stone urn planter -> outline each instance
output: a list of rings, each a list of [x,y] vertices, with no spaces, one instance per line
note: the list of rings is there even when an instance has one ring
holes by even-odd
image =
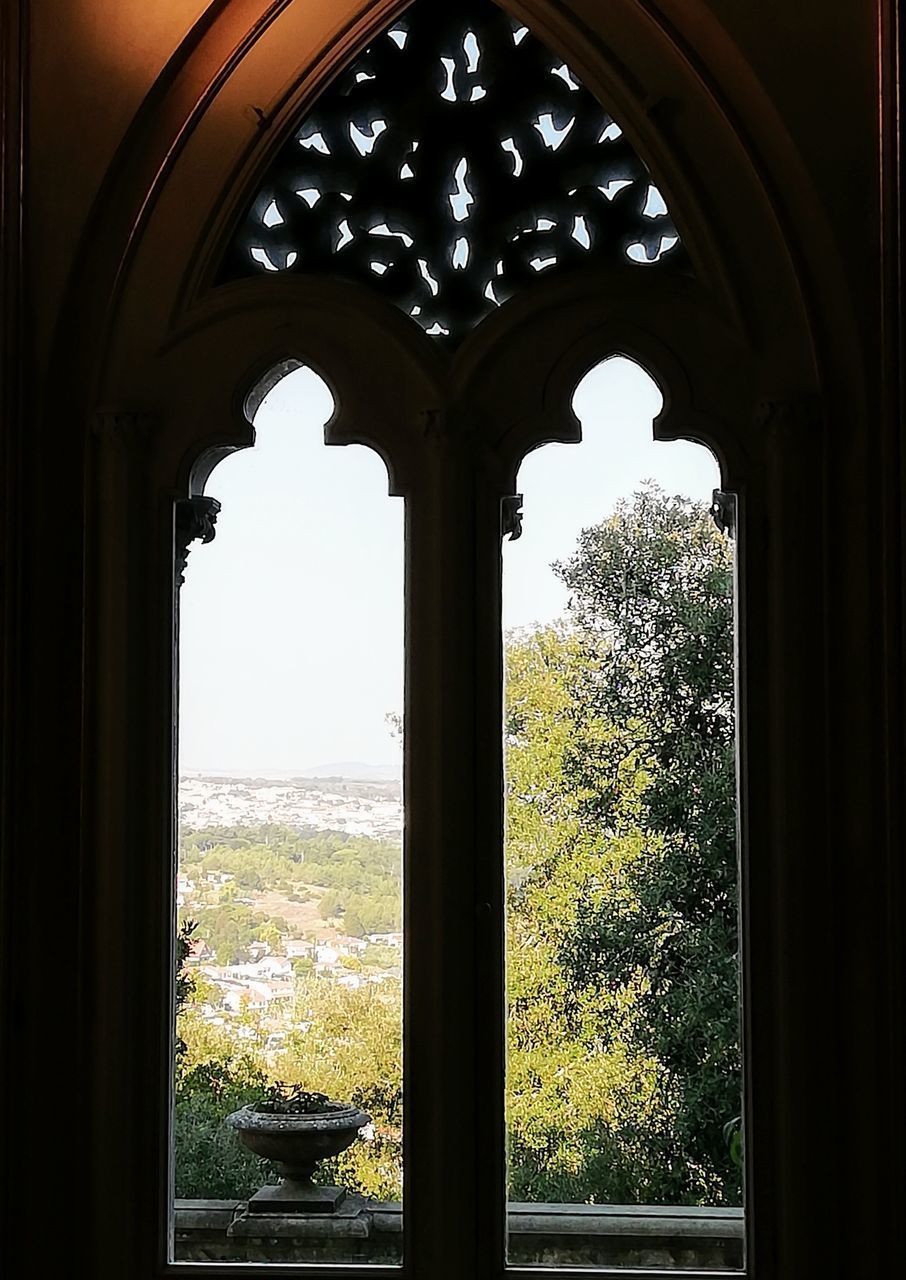
[[[282,1176],[279,1184],[262,1187],[248,1202],[248,1213],[293,1214],[321,1214],[335,1212],[345,1197],[345,1191],[338,1187],[314,1185],[312,1175],[319,1161],[336,1155],[348,1148],[372,1117],[354,1105],[331,1101],[323,1095],[296,1090],[288,1095],[272,1094],[260,1103],[248,1104],[228,1116],[226,1122],[236,1131],[241,1142],[251,1151],[276,1163]]]

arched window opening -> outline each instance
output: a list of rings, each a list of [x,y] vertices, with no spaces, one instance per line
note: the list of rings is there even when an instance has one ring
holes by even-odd
[[[325,91],[276,157],[231,244],[221,270],[222,281],[269,272],[324,274],[355,281],[383,295],[439,342],[455,346],[480,321],[508,299],[556,273],[602,265],[689,271],[689,263],[662,195],[621,128],[559,57],[491,0],[472,0],[452,6],[417,0],[391,28],[381,33]]]
[[[213,545],[190,552],[180,599],[179,819],[174,1150],[177,1261],[200,1258],[191,1202],[241,1203],[245,1213],[226,1212],[217,1257],[227,1261],[269,1261],[261,1218],[331,1221],[335,1230],[302,1232],[290,1261],[362,1261],[356,1230],[335,1229],[355,1222],[366,1196],[396,1204],[394,1227],[364,1261],[398,1262],[402,1164],[402,872],[401,717],[403,702],[403,503],[388,501],[385,464],[366,447],[325,448],[322,430],[334,407],[326,385],[309,368],[298,366],[251,397],[257,443],[219,466],[213,480],[221,507]]]
[[[260,443],[218,472],[219,540],[190,561],[182,615],[178,1039],[176,1071],[176,1259],[203,1259],[205,1223],[193,1230],[192,1201],[228,1200],[231,1220],[208,1241],[225,1262],[396,1264],[402,1260],[402,800],[398,751],[403,707],[403,552],[407,576],[406,928],[406,1265],[435,1272],[461,1230],[468,1257],[498,1264],[738,1270],[743,1260],[733,533],[735,508],[706,449],[650,439],[662,396],[637,363],[612,357],[584,377],[573,402],[587,435],[579,450],[550,445],[523,460],[524,520],[511,487],[516,449],[573,433],[568,413],[556,420],[557,371],[602,322],[616,333],[622,316],[605,314],[614,290],[634,314],[633,283],[661,309],[693,271],[663,195],[618,122],[538,38],[491,0],[448,6],[416,0],[325,88],[274,156],[220,262],[218,285],[258,278],[234,294],[303,333],[307,288],[279,284],[281,274],[332,278],[317,285],[324,367],[348,380],[344,405],[380,404],[373,432],[409,502],[406,544],[368,451],[324,450],[313,431],[332,411],[324,385],[307,368],[280,366],[249,399]],[[287,1154],[287,1129],[332,1134],[346,1126],[344,1150]],[[500,503],[503,507],[506,736],[500,772]],[[374,293],[409,318],[393,320],[349,285]],[[475,337],[469,359],[455,349],[500,307],[500,320]]]
[[[639,365],[619,356],[594,367],[579,384],[573,403],[584,430],[581,446],[549,445],[526,458],[519,474],[524,506],[519,539],[504,543],[507,956],[507,1093],[510,1262],[734,1269],[742,1266],[742,1086],[740,1053],[734,599],[734,544],[725,527],[733,507],[731,495],[712,496],[721,481],[713,455],[691,442],[654,442],[650,425],[662,406],[659,390]],[[540,1248],[533,1232],[539,1211],[574,1212],[573,1231]],[[684,1255],[670,1236],[686,1238]]]

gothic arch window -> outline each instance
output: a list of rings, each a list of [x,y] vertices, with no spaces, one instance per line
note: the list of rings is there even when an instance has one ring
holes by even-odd
[[[230,235],[206,303],[315,297],[335,411],[325,428],[326,444],[369,443],[388,461],[391,491],[407,500],[407,708],[404,708],[403,1146],[399,1116],[385,1114],[388,1079],[336,1101],[371,1107],[373,1127],[357,1163],[324,1170],[324,1193],[308,1186],[300,1164],[283,1184],[245,1200],[220,1243],[219,1258],[238,1261],[439,1267],[457,1222],[467,1221],[468,1249],[490,1267],[553,1265],[738,1271],[742,1264],[731,546],[709,518],[709,505],[650,492],[600,494],[584,538],[622,555],[622,637],[591,553],[563,581],[594,580],[581,608],[545,619],[529,640],[504,641],[502,538],[518,539],[522,496],[514,493],[523,458],[539,445],[581,441],[572,392],[601,357],[625,351],[640,361],[614,361],[659,397],[641,366],[669,356],[646,347],[644,298],[696,276],[661,192],[626,133],[559,56],[491,0],[415,0],[323,89],[273,157]],[[319,1024],[321,991],[297,997],[294,1028],[271,1031],[264,1069],[298,1080],[284,1044],[318,1070],[307,1047],[319,1035],[321,1060],[361,1035],[364,1054],[372,1025]],[[702,624],[721,659],[722,686],[662,693],[678,673],[671,647],[693,649],[703,638],[685,604],[717,596]],[[618,278],[623,297],[636,297],[637,342],[594,332],[595,281]],[[631,645],[633,593],[661,571],[672,593],[663,612],[639,613],[648,648]],[[358,952],[336,968],[311,943],[320,983],[380,982]],[[198,1261],[202,1233],[185,1196],[175,1212],[175,1261]],[[455,366],[470,338],[491,334],[485,354],[451,394],[436,370]],[[312,342],[303,325],[276,330],[289,358],[259,385],[272,385]],[[334,895],[324,920],[345,948],[359,910]],[[607,671],[637,693],[617,708],[594,672]],[[561,489],[553,505],[575,525],[578,487]],[[503,671],[523,667],[507,688],[507,741],[500,713]],[[398,348],[377,334],[385,315],[404,336]],[[682,398],[682,376],[664,376],[664,400]],[[634,409],[643,431],[661,414],[653,403]],[[362,1022],[382,1003],[376,985],[358,1013]],[[671,769],[671,742],[683,739],[685,769]],[[528,501],[529,545],[545,517]],[[193,490],[217,481],[202,458]],[[686,1044],[720,1069],[697,1071]],[[526,328],[508,333],[504,317],[523,313]],[[553,778],[539,780],[535,752],[549,762]]]
[[[736,456],[719,431],[721,396],[701,393],[709,370],[732,344],[725,325],[702,321],[704,294],[657,182],[619,124],[559,56],[492,0],[447,6],[416,0],[332,79],[272,153],[251,199],[211,256],[219,265],[191,299],[186,326],[160,344],[175,386],[195,375],[194,344],[208,362],[202,383],[211,400],[183,410],[159,454],[157,481],[176,509],[177,582],[188,540],[213,536],[219,458],[254,441],[248,395],[302,363],[322,373],[335,399],[324,442],[369,445],[386,461],[391,492],[406,501],[406,628],[403,1033],[405,1210],[386,1203],[400,1175],[357,1183],[351,1197],[317,1197],[289,1163],[291,1186],[251,1206],[241,1199],[216,1222],[182,1198],[170,1223],[175,1262],[199,1261],[210,1246],[222,1261],[395,1265],[438,1276],[463,1269],[557,1265],[565,1275],[579,1265],[739,1271],[744,1257],[740,1195],[742,1114],[732,1028],[724,1039],[733,1105],[710,1097],[705,1157],[723,1165],[684,1169],[668,1116],[681,1113],[675,1081],[635,1044],[633,1068],[649,1161],[662,1157],[671,1175],[647,1184],[611,1167],[597,1179],[593,1159],[619,1166],[637,1119],[624,1104],[622,1138],[615,1141],[612,1080],[607,1105],[539,1138],[530,1095],[548,1093],[551,1106],[573,1106],[564,1078],[582,1075],[584,1047],[609,1062],[615,1028],[592,1024],[597,981],[603,1007],[623,1010],[655,983],[640,960],[618,979],[601,947],[582,981],[587,1043],[568,1041],[577,1024],[577,991],[551,987],[541,1002],[563,1000],[558,1065],[522,1061],[517,1116],[506,1093],[507,1061],[523,1012],[507,1006],[506,914],[522,890],[545,897],[530,859],[508,880],[505,780],[501,541],[538,517],[515,490],[522,460],[538,446],[582,441],[572,396],[591,367],[616,354],[662,395],[663,407],[641,415],[663,441],[683,435],[715,444],[731,489]],[[573,898],[553,931],[529,930],[523,960],[548,953],[568,965],[570,910],[592,941],[628,923],[601,914],[602,876],[618,877],[614,840],[655,862],[667,847],[695,843],[684,829],[651,829],[649,845],[577,781],[565,823],[586,822],[586,905]],[[673,905],[648,878],[647,943],[676,967],[684,963]],[[736,910],[735,828],[722,831],[721,921]],[[714,505],[721,539],[735,523],[734,497],[719,490]],[[621,725],[640,795],[647,785],[633,726]],[[698,503],[694,537],[715,537],[706,504]],[[594,1152],[583,1181],[575,1176],[576,1142]],[[726,587],[733,552],[724,538],[718,554]],[[315,1020],[300,1006],[294,1034],[309,1035]],[[720,783],[733,789],[732,753],[724,752]],[[610,733],[615,727],[587,722],[580,734]],[[695,915],[694,887],[684,883],[689,916]],[[733,727],[723,701],[722,746]],[[583,654],[583,679],[602,656]],[[732,624],[719,639],[732,656]],[[328,921],[337,934],[348,907]],[[664,526],[667,553],[679,534]],[[695,1052],[712,1050],[704,1032]]]
[[[229,247],[219,278],[227,281],[264,272],[315,273],[363,283],[411,316],[428,333],[454,347],[497,306],[547,277],[593,264],[625,264],[683,273],[691,268],[663,197],[617,121],[525,25],[488,0],[447,6],[419,0],[379,35],[324,92],[276,157]]]

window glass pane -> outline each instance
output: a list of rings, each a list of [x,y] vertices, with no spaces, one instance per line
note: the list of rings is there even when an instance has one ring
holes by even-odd
[[[403,503],[388,500],[385,465],[367,448],[325,448],[322,430],[334,407],[326,387],[309,369],[297,368],[271,389],[255,415],[257,445],[221,463],[209,486],[222,504],[213,543],[192,548],[181,593],[177,1003],[174,1134],[174,1255],[177,1260],[394,1263],[401,1257],[401,1125],[402,823],[400,718],[403,695]]]
[[[526,460],[520,472],[525,527],[520,540],[505,544],[507,875],[509,1262],[519,1264],[735,1269],[742,1265],[741,1083],[739,1024],[737,811],[735,770],[734,543],[708,513],[720,474],[711,453],[690,443],[654,443],[650,424],[662,405],[659,391],[638,365],[617,357],[589,372],[575,395],[585,439],[579,447],[550,445]]]

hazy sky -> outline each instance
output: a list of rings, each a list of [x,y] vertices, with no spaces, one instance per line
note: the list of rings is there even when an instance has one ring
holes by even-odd
[[[403,632],[403,501],[387,496],[387,472],[377,455],[362,446],[324,447],[323,426],[333,409],[329,391],[311,370],[300,369],[284,378],[264,400],[256,417],[257,444],[220,464],[206,489],[223,503],[214,542],[191,550],[181,602],[180,768],[184,770],[288,773],[335,762],[396,763],[398,753],[384,717],[402,710]],[[614,358],[591,371],[577,389],[574,407],[583,424],[582,445],[548,445],[526,458],[518,481],[524,497],[524,531],[517,543],[504,543],[504,625],[518,628],[560,616],[566,597],[549,564],[572,553],[579,530],[606,517],[620,497],[631,495],[644,479],[654,479],[669,491],[709,501],[720,474],[709,451],[686,442],[654,443],[650,425],[661,404],[660,393],[644,372],[626,359]]]

